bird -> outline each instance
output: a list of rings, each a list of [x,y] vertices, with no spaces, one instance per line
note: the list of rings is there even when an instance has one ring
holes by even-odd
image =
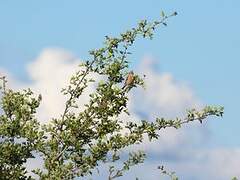
[[[128,86],[132,85],[134,81],[134,75],[133,71],[130,71],[128,74],[123,87],[121,88],[123,89]]]

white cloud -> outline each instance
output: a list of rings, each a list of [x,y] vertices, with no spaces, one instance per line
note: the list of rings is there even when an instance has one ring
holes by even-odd
[[[54,48],[47,48],[49,49],[44,49],[36,59],[31,62],[33,63],[28,64],[27,69],[31,83],[24,83],[20,84],[14,79],[14,88],[28,88],[33,89],[34,93],[42,95],[42,101],[40,107],[37,112],[37,117],[41,123],[45,123],[50,122],[51,118],[55,118],[59,117],[61,113],[63,113],[67,97],[61,93],[62,88],[67,87],[69,81],[72,75],[80,69],[78,65],[81,63],[81,60],[77,58],[72,54],[62,49]],[[82,105],[88,102],[89,97],[88,96],[89,92],[93,92],[93,87],[91,84],[86,90],[86,91],[79,101],[79,104]]]
[[[209,149],[199,148],[201,149],[188,151],[182,150],[181,155],[186,157],[184,157],[178,161],[170,160],[162,162],[168,166],[172,171],[176,171],[180,179],[194,179],[198,180],[205,179],[214,179],[223,180],[230,179],[235,176],[240,178],[240,173],[239,169],[240,165],[240,148],[233,148],[229,149],[225,148],[213,149]]]
[[[170,164],[172,170],[179,172],[189,179],[192,178],[186,174],[192,175],[194,180],[196,176],[205,177],[201,179],[224,179],[235,175],[239,175],[238,167],[240,167],[240,149],[208,149],[202,150],[205,146],[205,144],[210,142],[210,133],[207,127],[198,123],[193,123],[179,130],[171,129],[164,130],[160,134],[160,140],[150,144],[146,142],[140,147],[155,155],[158,159]],[[129,108],[131,113],[131,117],[123,116],[121,117],[130,120],[138,121],[142,118],[152,120],[156,117],[168,117],[183,116],[183,112],[188,108],[195,107],[199,108],[203,105],[194,94],[190,87],[185,83],[175,80],[171,74],[167,73],[163,73],[159,74],[154,67],[156,62],[149,58],[145,58],[140,66],[138,70],[141,74],[146,74],[146,90],[138,89],[133,90],[130,96]],[[58,117],[63,111],[66,99],[61,93],[61,88],[65,87],[72,74],[79,69],[78,65],[81,61],[70,53],[64,50],[50,48],[42,51],[38,57],[29,64],[27,68],[31,82],[29,83],[23,83],[15,80],[14,77],[7,73],[11,87],[18,88],[30,88],[36,93],[42,94],[43,99],[38,113],[38,117],[42,123],[46,123],[53,117]],[[85,104],[88,100],[88,93],[94,90],[93,86],[90,86],[84,95],[80,100],[80,104]],[[149,161],[144,168],[144,174],[148,168],[150,169],[155,168],[155,161]],[[141,170],[138,171],[144,177]],[[7,72],[1,70],[4,74]]]
[[[125,173],[124,176],[119,178],[119,180],[130,179],[134,179],[137,177],[141,179],[155,180],[158,179],[165,180],[169,180],[170,178],[161,174],[157,167],[163,164],[168,172],[175,172],[179,179],[186,180],[206,180],[210,179],[225,180],[231,180],[235,176],[239,178],[240,176],[239,166],[240,166],[239,160],[240,158],[240,148],[233,149],[228,149],[220,148],[222,149],[218,149],[192,150],[188,150],[185,152],[177,153],[183,156],[178,160],[174,159],[170,159],[166,160],[161,153],[145,161],[145,163],[131,168],[129,172]],[[106,179],[108,173],[106,165],[105,167],[101,167],[101,173],[99,176],[96,172],[92,178],[102,180]],[[117,166],[121,167],[120,162]]]
[[[39,115],[41,122],[47,122],[50,118],[54,117],[58,117],[61,112],[62,114],[64,107],[64,103],[66,99],[61,92],[61,88],[66,87],[67,83],[71,75],[78,69],[79,60],[75,58],[72,54],[63,50],[57,49],[47,49],[42,52],[38,58],[28,65],[28,70],[30,78],[33,82],[24,86],[30,87],[33,91],[42,95],[43,99],[40,108]]]
[[[222,149],[218,149],[210,150],[211,149],[203,150],[194,150],[185,152],[185,156],[183,160],[178,161],[174,160],[162,160],[161,153],[158,158],[156,157],[152,160],[147,161],[147,163],[142,166],[136,168],[135,174],[136,174],[143,179],[148,179],[150,180],[159,179],[159,174],[155,167],[161,165],[165,165],[167,170],[176,172],[176,173],[180,179],[189,180],[215,179],[222,180],[230,180],[233,176],[240,177],[240,173],[239,169],[240,165],[240,148],[232,149],[226,149],[220,148]],[[150,172],[151,176],[149,178],[146,172]]]
[[[153,58],[145,57],[142,61],[138,70],[142,74],[146,75],[146,90],[139,89],[134,92],[133,111],[144,112],[150,117],[163,116],[174,117],[177,115],[182,115],[182,112],[185,112],[186,109],[196,107],[194,108],[199,108],[201,104],[199,100],[194,94],[192,90],[185,83],[177,81],[170,73],[163,73],[159,74],[159,72],[155,71],[157,63]]]
[[[153,120],[157,117],[165,117],[174,118],[177,116],[183,117],[187,109],[194,108],[198,108],[202,107],[200,100],[196,97],[190,87],[185,84],[187,83],[180,82],[174,79],[174,77],[169,73],[160,73],[154,70],[157,65],[155,60],[146,56],[142,61],[138,69],[139,73],[146,75],[146,89],[138,89],[134,90],[130,97],[131,100],[130,105],[131,112],[141,118],[149,120]],[[146,140],[146,142],[140,146],[147,151],[154,153],[164,152],[184,146],[193,146],[196,140],[201,142],[205,136],[209,133],[207,128],[199,125],[199,123],[192,123],[191,128],[183,128],[178,130],[174,129],[170,129],[162,130],[160,134],[160,140],[150,143]]]

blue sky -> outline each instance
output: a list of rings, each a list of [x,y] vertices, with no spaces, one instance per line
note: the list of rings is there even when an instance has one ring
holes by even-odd
[[[51,47],[56,47],[65,49],[71,52],[76,56],[84,59],[88,57],[88,50],[100,47],[105,35],[117,35],[127,29],[133,27],[140,19],[157,19],[160,15],[160,11],[164,10],[167,14],[177,10],[179,16],[169,19],[168,27],[159,29],[152,41],[144,40],[137,41],[136,45],[132,50],[132,68],[136,67],[144,56],[150,56],[159,61],[158,72],[170,72],[176,80],[185,82],[194,92],[197,97],[203,102],[207,104],[217,104],[225,106],[225,114],[223,119],[209,119],[208,124],[211,134],[212,142],[211,146],[215,147],[240,148],[240,130],[239,132],[240,123],[238,113],[240,98],[239,94],[240,90],[239,76],[240,58],[240,25],[239,21],[240,17],[240,0],[208,0],[197,1],[157,0],[139,1],[135,0],[129,1],[125,0],[117,1],[103,0],[105,1],[79,1],[75,0],[69,1],[51,1],[43,0],[38,2],[34,1],[0,1],[0,68],[5,69],[16,77],[19,81],[28,82],[29,78],[25,67],[36,58],[43,49]]]

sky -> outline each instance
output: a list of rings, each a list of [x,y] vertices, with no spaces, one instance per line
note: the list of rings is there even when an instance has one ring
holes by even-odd
[[[150,145],[146,142],[142,147],[151,154],[145,166],[150,171],[162,161],[179,174],[181,179],[187,180],[214,179],[229,179],[233,176],[240,176],[240,172],[237,167],[240,167],[240,123],[238,115],[240,85],[239,81],[240,53],[240,10],[240,0],[208,0],[197,1],[157,0],[139,1],[135,0],[129,1],[125,0],[115,1],[106,0],[102,1],[52,0],[32,1],[27,0],[23,1],[0,1],[0,74],[6,74],[10,83],[15,88],[30,87],[37,92],[42,93],[46,97],[39,113],[40,119],[46,119],[59,113],[62,107],[56,108],[56,104],[61,104],[65,99],[55,92],[62,87],[67,79],[77,67],[82,60],[87,59],[89,50],[101,47],[105,35],[115,36],[122,32],[135,26],[138,21],[142,19],[154,20],[159,18],[162,9],[168,14],[177,11],[179,15],[168,20],[168,26],[158,29],[152,41],[139,39],[131,50],[133,54],[130,57],[131,64],[130,68],[138,72],[147,74],[147,91],[133,91],[130,107],[133,116],[137,119],[154,117],[160,115],[173,117],[182,113],[187,108],[194,106],[198,107],[206,104],[215,105],[221,105],[225,107],[225,113],[223,118],[209,118],[207,122],[202,125],[197,124],[189,125],[178,132],[170,130],[162,134],[161,142],[156,142]],[[143,166],[134,170],[147,179],[146,173],[141,174]],[[130,173],[125,177],[133,177],[134,173]],[[157,175],[153,175],[149,178],[156,179]]]

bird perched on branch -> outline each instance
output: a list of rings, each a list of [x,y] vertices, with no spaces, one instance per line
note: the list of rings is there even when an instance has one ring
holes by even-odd
[[[123,89],[128,86],[132,85],[134,82],[134,75],[133,71],[130,71],[128,74],[128,75],[126,79],[123,87],[121,88]]]

